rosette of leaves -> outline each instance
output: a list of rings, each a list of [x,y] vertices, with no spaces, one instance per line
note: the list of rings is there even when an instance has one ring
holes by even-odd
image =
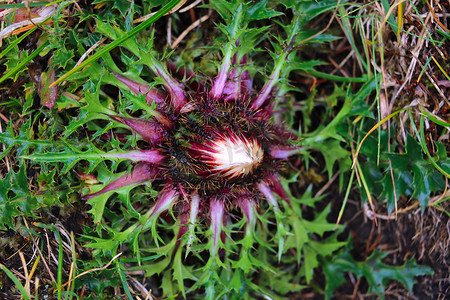
[[[160,58],[153,45],[153,36],[135,36],[124,40],[120,46],[120,62],[108,53],[82,71],[69,77],[69,81],[85,80],[83,98],[78,102],[69,99],[63,100],[78,108],[78,116],[70,120],[62,137],[67,150],[55,153],[34,153],[27,158],[40,163],[58,163],[59,172],[64,173],[76,169],[79,174],[97,174],[92,181],[102,184],[86,185],[83,198],[92,206],[91,212],[96,228],[87,228],[83,239],[88,242],[85,246],[95,249],[95,255],[114,256],[121,251],[132,257],[117,264],[119,275],[124,276],[123,269],[142,270],[156,281],[160,281],[161,295],[191,294],[203,298],[213,299],[227,294],[239,298],[256,294],[273,296],[300,290],[312,280],[313,271],[318,265],[318,257],[329,255],[346,243],[338,242],[335,234],[330,234],[324,242],[315,238],[335,229],[326,220],[330,207],[316,214],[312,220],[302,220],[301,205],[312,206],[320,199],[313,198],[309,189],[299,200],[289,194],[288,181],[280,176],[289,157],[301,153],[295,132],[275,123],[273,116],[278,103],[292,87],[287,83],[291,70],[306,71],[320,62],[301,62],[296,54],[303,39],[321,43],[335,38],[302,30],[306,22],[335,6],[338,1],[313,1],[270,3],[263,1],[257,3],[213,1],[212,5],[224,22],[218,25],[217,39],[203,54],[208,57],[213,53],[222,53],[216,74],[211,78],[170,62],[166,54]],[[96,32],[114,41],[127,34],[119,26],[97,20]],[[268,52],[272,62],[264,66],[255,65],[257,55],[266,51],[257,47],[263,41],[272,48]],[[112,85],[120,89],[117,99],[112,99],[108,90]],[[260,84],[253,80],[259,72],[264,79]],[[76,135],[82,129],[89,134],[84,137]],[[272,26],[277,27],[276,34],[271,35]],[[285,255],[292,249],[296,256]],[[277,9],[285,8],[284,17]],[[267,20],[277,18],[276,24]]]

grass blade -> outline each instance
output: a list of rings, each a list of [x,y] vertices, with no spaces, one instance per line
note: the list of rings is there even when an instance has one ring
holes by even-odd
[[[409,109],[410,108],[403,108],[391,114],[382,120],[370,129],[369,131],[364,137],[359,144],[356,151],[353,161],[352,167],[353,169],[356,164],[356,161],[358,157],[359,152],[363,143],[368,136],[375,130],[380,126],[402,111]]]
[[[437,117],[431,113],[426,109],[425,108],[421,108],[421,113],[425,114],[430,120],[439,125],[445,127],[450,127],[450,122],[447,122]]]
[[[1,83],[22,69],[28,63],[34,58],[49,44],[48,40],[42,44],[31,54],[25,59],[22,61],[15,67],[8,72],[1,78],[0,79],[0,83]]]
[[[16,3],[0,4],[0,9],[18,8],[22,8],[26,7],[25,1],[24,3]],[[28,3],[28,7],[39,7],[46,6],[50,3],[43,1],[41,2],[30,2]]]
[[[22,41],[29,35],[35,31],[38,27],[34,27],[23,34],[16,40],[8,45],[7,48],[0,53],[0,59],[8,53],[13,47],[17,45]],[[48,19],[43,22],[45,23]]]
[[[15,275],[8,269],[2,264],[0,262],[0,269],[4,271],[9,278],[13,281],[16,287],[20,292],[22,296],[25,300],[30,300],[30,296],[29,296],[24,287]]]

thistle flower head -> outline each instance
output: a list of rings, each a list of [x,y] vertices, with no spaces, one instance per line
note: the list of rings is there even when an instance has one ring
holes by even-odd
[[[262,163],[264,155],[262,147],[256,139],[247,137],[243,135],[228,134],[230,135],[219,135],[199,151],[201,154],[199,158],[204,160],[210,167],[212,171],[220,173],[224,176],[230,178],[244,177],[250,174]]]

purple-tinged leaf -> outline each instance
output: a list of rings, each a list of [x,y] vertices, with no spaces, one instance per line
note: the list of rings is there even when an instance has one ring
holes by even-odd
[[[231,65],[232,46],[230,45],[227,51],[218,75],[214,81],[210,92],[210,96],[214,99],[219,99],[222,97],[228,75],[228,71]]]
[[[149,53],[142,53],[142,58],[153,71],[159,76],[163,79],[163,83],[165,87],[169,93],[171,97],[171,102],[175,109],[178,111],[186,104],[187,100],[185,92],[183,88],[183,85],[179,83],[169,74],[161,63],[157,61],[155,57]]]
[[[289,197],[282,185],[277,177],[273,175],[273,176],[270,177],[270,181],[272,184],[271,190],[277,194],[280,197],[284,199],[289,201]]]
[[[180,215],[178,218],[180,225],[180,226],[177,237],[177,244],[179,245],[181,238],[188,230],[189,212],[189,205],[183,202]]]
[[[232,76],[230,76],[231,79],[226,82],[225,86],[224,87],[223,93],[225,101],[234,101],[237,99],[239,99],[239,89],[240,83],[238,80],[234,80],[231,78],[235,78]]]
[[[161,126],[159,122],[154,121],[150,121],[142,119],[136,119],[113,116],[109,115],[112,119],[128,126],[137,133],[142,136],[144,140],[152,144],[161,142],[163,140],[165,131]]]
[[[242,211],[247,219],[249,223],[249,226],[252,227],[255,223],[256,219],[255,212],[255,205],[253,201],[251,199],[247,198],[243,198],[239,203],[239,205]]]
[[[224,211],[223,202],[217,199],[213,199],[210,203],[210,209],[211,227],[213,234],[212,241],[211,256],[215,256],[217,252],[218,244],[221,232],[221,228],[223,220]]]
[[[276,198],[273,194],[270,188],[267,184],[261,182],[257,184],[257,186],[260,191],[265,197],[270,204],[274,207],[278,207],[278,204]]]
[[[199,212],[200,197],[195,191],[192,196],[190,204],[189,220],[188,229],[188,237],[186,249],[186,256],[189,252],[192,245],[193,241],[195,237],[195,226],[197,221],[197,217]]]
[[[177,67],[176,63],[172,62],[167,62],[167,68],[179,78],[183,78],[183,82],[193,90],[196,91],[203,91],[205,88],[204,84],[198,80],[198,76],[191,70],[187,69],[183,67]]]
[[[275,196],[270,188],[267,184],[263,183],[258,183],[257,186],[260,191],[265,197],[269,203],[273,208],[277,224],[277,230],[276,234],[278,239],[278,261],[281,261],[281,256],[284,251],[285,238],[287,231],[282,220],[282,213],[280,209]]]
[[[172,255],[172,261],[178,250],[181,244],[183,235],[188,231],[188,226],[187,224],[189,220],[189,206],[187,202],[183,202],[182,204],[181,213],[178,218],[179,224],[180,224],[178,233],[177,234],[177,238]]]
[[[137,151],[133,151],[121,153],[106,154],[102,155],[103,157],[114,158],[127,159],[131,161],[151,163],[151,164],[160,165],[165,157],[165,156],[161,154],[158,150],[141,150]]]
[[[288,55],[294,51],[295,38],[298,33],[300,29],[300,17],[296,14],[292,23],[293,24],[289,31],[287,41],[288,39],[288,46],[279,53],[276,54],[276,58],[274,68],[268,80],[265,84],[257,97],[253,101],[250,108],[256,111],[262,108],[268,104],[272,95],[273,89],[278,82],[281,75],[281,72],[287,70],[289,73],[290,69],[288,68],[283,68],[286,63],[288,63]],[[283,74],[283,76],[287,76],[287,74]]]
[[[292,208],[291,203],[289,196],[283,187],[278,178],[276,175],[272,174],[272,175],[267,177],[266,180],[267,184],[265,184],[269,187],[271,196],[274,196],[272,192],[276,193],[279,197],[285,200],[289,206],[290,207]],[[275,207],[276,212],[278,209],[278,207]]]
[[[188,199],[188,195],[185,189],[181,183],[177,183],[178,191],[183,200],[188,201],[189,201]]]
[[[81,151],[73,151],[73,149],[67,149],[66,152],[52,153],[43,153],[33,154],[29,156],[23,156],[24,158],[39,162],[60,162],[64,164],[62,172],[66,172],[74,166],[78,162],[82,160],[87,160],[90,164],[95,166],[97,164],[101,161],[106,159],[116,161],[130,160],[137,162],[143,162],[160,165],[165,157],[157,150],[150,150],[140,151],[138,150],[127,152],[120,150],[113,150],[109,152],[104,152],[98,149],[94,146],[90,145],[91,148],[83,152]]]
[[[291,155],[298,154],[300,151],[301,150],[297,148],[287,147],[283,147],[275,146],[277,147],[272,147],[270,150],[270,154],[273,158],[282,159],[288,159]]]
[[[233,101],[239,99],[245,99],[245,97],[241,97],[241,95],[247,95],[251,93],[252,89],[252,81],[248,71],[243,71],[240,77],[238,75],[238,67],[234,67],[229,73],[228,80],[225,85],[223,92],[225,96],[225,101]],[[244,66],[247,62],[247,58],[244,54],[240,62],[240,66]],[[237,53],[233,57],[232,62],[233,66],[237,64]]]
[[[83,197],[84,200],[88,200],[92,198],[103,194],[108,192],[113,191],[128,185],[136,184],[140,184],[153,179],[159,171],[155,168],[148,164],[142,163],[139,164],[132,170],[130,174],[126,174],[120,177],[107,185],[101,190],[95,193],[89,194]]]
[[[55,72],[52,68],[47,75],[47,73],[42,73],[40,77],[39,91],[39,95],[41,99],[41,105],[45,106],[49,108],[53,108],[55,103],[56,98],[58,93],[58,86],[49,87],[51,86],[49,85],[55,81]]]
[[[244,238],[240,241],[243,247],[241,254],[242,259],[246,260],[247,255],[249,255],[248,250],[252,248],[254,241],[253,234],[254,236],[257,217],[255,211],[256,209],[254,200],[246,197],[240,200],[238,204],[246,218],[248,223],[246,225]],[[246,265],[248,264],[243,264]]]
[[[274,69],[269,79],[263,87],[256,99],[254,99],[251,105],[251,109],[255,110],[255,111],[259,109],[265,105],[271,97],[272,91],[273,88],[278,81],[280,74],[282,68],[288,54],[288,52],[285,52],[280,55],[280,59],[277,61]]]
[[[142,84],[132,80],[120,74],[116,73],[114,73],[114,77],[115,77],[127,86],[137,95],[146,95],[146,100],[149,105],[150,105],[154,102],[153,101],[159,104],[164,102],[165,98],[165,97],[164,93],[156,89],[151,89],[149,85]]]
[[[240,78],[241,86],[241,93],[244,94],[250,94],[253,90],[253,82],[251,77],[249,71],[243,71]],[[244,55],[241,60],[241,65],[243,66],[247,64],[247,57],[248,56]]]
[[[271,118],[274,106],[275,103],[273,101],[272,103],[268,103],[262,108],[256,111],[255,115],[254,113],[254,118],[266,120]]]
[[[162,212],[170,208],[174,202],[178,199],[178,193],[173,189],[167,188],[160,193],[156,202],[151,209],[150,218],[153,218],[157,216]]]
[[[231,65],[233,54],[235,47],[239,42],[239,34],[241,33],[240,29],[242,25],[243,13],[243,6],[241,3],[235,12],[232,24],[227,30],[230,36],[230,40],[225,48],[223,61],[218,73],[218,75],[214,81],[211,88],[210,95],[214,99],[219,99],[223,97],[223,93],[227,79],[229,78],[229,70]]]

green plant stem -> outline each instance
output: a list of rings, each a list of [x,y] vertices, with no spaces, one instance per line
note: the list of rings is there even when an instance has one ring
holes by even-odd
[[[62,280],[63,260],[63,248],[60,234],[56,227],[53,228],[53,229],[57,237],[59,244],[58,264],[57,277],[57,294],[58,300],[61,300],[62,294]]]
[[[350,78],[339,76],[333,75],[314,70],[308,70],[308,74],[314,76],[330,80],[341,82],[352,83],[354,82],[361,83],[369,81],[367,76],[359,77],[353,78],[355,77],[348,77]]]
[[[339,224],[346,206],[349,196],[353,182],[353,180],[355,173],[355,169],[352,169],[349,181],[343,203],[342,202],[341,208],[339,212],[335,227],[336,230]]]

